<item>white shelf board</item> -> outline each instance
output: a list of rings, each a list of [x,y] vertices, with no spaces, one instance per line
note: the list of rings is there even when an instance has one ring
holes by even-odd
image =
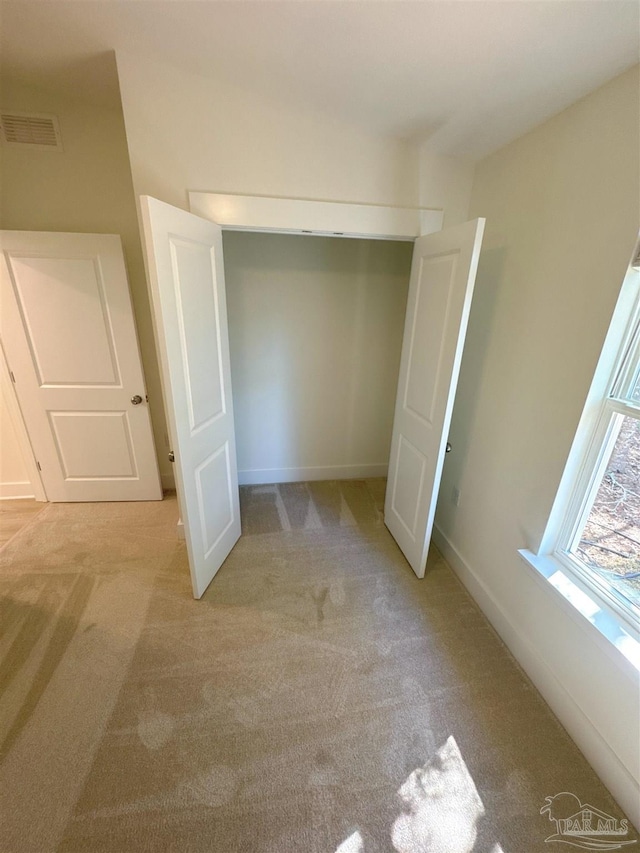
[[[422,208],[405,208],[360,204],[202,192],[189,192],[190,211],[195,214],[211,220],[228,230],[269,231],[279,233],[306,233],[322,236],[403,240],[413,240],[418,236],[442,230],[443,210]]]

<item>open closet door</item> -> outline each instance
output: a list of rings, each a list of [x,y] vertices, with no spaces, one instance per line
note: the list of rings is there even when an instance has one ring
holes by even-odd
[[[216,224],[144,195],[141,204],[156,333],[166,406],[175,464],[175,478],[187,545],[194,597],[200,598],[240,536],[239,498],[232,400],[221,228]]]
[[[418,238],[414,249],[397,394],[385,505],[385,522],[418,577],[424,576],[456,388],[470,309],[485,220],[479,219]]]

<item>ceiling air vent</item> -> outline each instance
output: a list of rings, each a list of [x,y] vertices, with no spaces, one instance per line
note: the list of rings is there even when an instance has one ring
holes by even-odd
[[[18,146],[35,150],[55,150],[62,151],[62,144],[58,121],[56,115],[13,112],[1,112],[0,117],[0,125],[3,144],[14,147]]]

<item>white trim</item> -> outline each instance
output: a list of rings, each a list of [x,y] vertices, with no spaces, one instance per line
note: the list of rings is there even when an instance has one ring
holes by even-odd
[[[533,577],[551,594],[557,598],[557,602],[570,618],[591,634],[591,638],[611,660],[616,665],[624,671],[626,675],[637,679],[640,668],[640,643],[635,632],[616,612],[609,609],[603,601],[601,593],[591,587],[588,581],[570,566],[553,556],[541,556],[522,548],[518,552],[527,567],[534,570]],[[594,630],[589,629],[583,624],[585,620]],[[628,639],[632,642],[624,645]]]
[[[13,383],[10,378],[10,369],[3,348],[0,342],[0,395],[7,407],[8,414],[14,428],[15,435],[22,454],[29,478],[29,490],[37,502],[46,502],[47,498],[43,483],[37,466],[36,461],[17,397]]]
[[[543,573],[548,578],[546,571],[553,566],[555,571],[567,576],[571,583],[584,593],[603,611],[608,613],[618,627],[637,640],[640,640],[640,625],[637,618],[638,608],[637,604],[626,600],[613,585],[609,583],[604,575],[592,570],[571,553],[565,552],[557,552],[552,555],[538,555],[523,549],[519,553],[539,571],[543,560],[545,569]],[[608,631],[602,631],[603,635],[615,643]]]
[[[408,208],[299,199],[200,192],[189,192],[189,203],[191,212],[204,218],[214,221],[224,229],[231,230],[269,231],[279,233],[306,233],[323,236],[404,240],[413,240],[419,236],[441,230],[444,214],[443,210],[422,208]]]
[[[541,656],[535,644],[524,632],[522,627],[513,622],[484,582],[438,527],[434,525],[433,540],[443,556],[532,681],[605,784],[637,827],[640,823],[640,786],[621,758],[604,739],[588,713],[555,674],[552,664]],[[599,636],[597,629],[566,602],[560,605],[570,617],[588,636],[587,640],[593,641],[595,636],[599,647],[624,671],[624,675],[637,681],[637,670],[608,642]],[[565,601],[541,574],[537,579],[550,597],[550,605]],[[535,577],[537,573],[532,571],[531,576]]]
[[[277,483],[343,479],[361,479],[386,477],[388,467],[387,463],[375,464],[305,467],[270,469],[253,469],[238,471],[239,485],[263,485]]]
[[[0,482],[0,500],[17,499],[34,499],[34,495],[33,488],[30,482],[26,481],[27,482]]]
[[[601,404],[598,418],[593,430],[589,447],[583,458],[579,476],[576,478],[572,501],[567,507],[565,520],[560,530],[556,547],[558,551],[558,545],[570,553],[577,545],[590,513],[618,436],[622,420],[613,412],[605,399]]]
[[[629,268],[621,290],[576,433],[546,528],[538,547],[531,543],[531,550],[540,554],[552,554],[562,540],[567,541],[573,525],[571,520],[575,519],[585,499],[585,494],[592,479],[594,468],[602,451],[603,430],[603,417],[607,430],[609,413],[607,400],[616,378],[620,355],[630,344],[636,319],[640,310],[640,291],[638,271]]]

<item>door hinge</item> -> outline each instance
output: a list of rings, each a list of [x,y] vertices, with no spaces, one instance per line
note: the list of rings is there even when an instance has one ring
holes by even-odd
[[[36,460],[36,464],[39,471],[42,471],[41,465],[40,465],[39,461]]]
[[[14,385],[16,382],[15,377],[12,371],[10,370],[9,369],[9,373],[11,380],[13,383]]]

